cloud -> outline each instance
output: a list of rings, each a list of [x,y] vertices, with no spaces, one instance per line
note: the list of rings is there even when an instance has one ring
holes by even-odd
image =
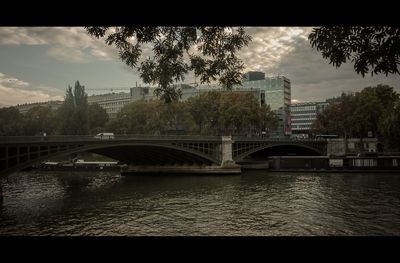
[[[0,73],[0,107],[11,106],[26,103],[43,102],[51,100],[63,100],[59,90],[50,87],[42,86],[34,86],[29,83],[7,75]]]
[[[300,40],[304,40],[310,29],[308,28],[299,28],[295,27],[291,28],[275,27],[261,27],[257,28],[246,28],[247,33],[252,36],[252,40],[249,45],[241,50],[237,55],[243,60],[247,70],[256,70],[268,72],[278,63],[282,61],[294,48],[295,43]]]
[[[354,91],[358,91],[368,86],[375,86],[379,84],[386,84],[392,86],[398,92],[400,92],[400,75],[379,75],[371,77],[370,75],[363,77],[355,73],[354,66],[352,63],[347,63],[338,68],[331,65],[328,60],[324,59],[321,53],[313,49],[307,37],[313,28],[308,27],[304,28],[284,28],[279,27],[259,28],[246,28],[246,31],[253,37],[253,41],[247,48],[243,48],[239,54],[243,60],[247,70],[257,70],[265,72],[267,76],[270,75],[280,74],[287,77],[291,80],[292,94],[292,101],[323,101],[328,98],[335,96],[339,96],[342,92]]]
[[[88,57],[84,52],[78,49],[66,48],[57,47],[53,47],[49,49],[48,49],[46,53],[48,55],[56,59],[64,62],[81,63],[85,63],[91,61],[86,57]]]
[[[321,53],[312,49],[307,35],[312,31],[312,27],[246,27],[246,32],[253,37],[248,47],[244,47],[238,54],[244,63],[247,71],[251,70],[264,71],[267,76],[279,73],[287,77],[291,80],[293,100],[306,101],[320,101],[330,97],[339,95],[344,91],[359,90],[367,86],[374,86],[381,83],[393,86],[396,91],[400,92],[400,76],[391,74],[387,77],[383,75],[362,77],[356,74],[351,63],[343,64],[340,68],[336,68],[329,64],[327,60],[323,59]],[[119,61],[117,49],[106,45],[103,40],[96,39],[88,35],[83,27],[30,27],[26,28],[18,27],[0,27],[0,45],[44,45],[48,47],[46,55],[62,61],[74,63],[86,63],[94,60],[99,61],[107,61],[114,60]],[[7,88],[32,89],[32,85],[21,80],[15,79],[5,79],[4,74],[0,76],[0,85]],[[152,53],[150,45],[143,45],[143,52],[140,62]],[[137,74],[134,70],[127,67],[124,63],[120,62],[120,69]],[[185,82],[191,83],[194,79],[193,74],[187,74]],[[60,95],[51,93],[47,90],[34,87],[45,94],[53,96]]]
[[[17,27],[4,27],[0,29],[0,44],[5,45],[45,45],[50,46],[46,53],[46,54],[57,59],[74,63],[83,63],[88,62],[92,59],[105,61],[114,59],[118,57],[117,51],[113,48],[105,44],[103,40],[96,39],[88,35],[83,27],[52,27],[48,28],[44,27],[31,27],[27,28]]]
[[[0,72],[0,85],[6,85],[6,86],[19,88],[23,87],[27,87],[30,85],[29,83],[18,79],[10,76],[8,76]]]

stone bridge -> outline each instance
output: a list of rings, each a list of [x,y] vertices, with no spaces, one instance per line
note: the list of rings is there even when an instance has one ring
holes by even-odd
[[[255,137],[207,136],[155,136],[121,135],[111,139],[105,140],[97,139],[92,136],[55,136],[39,137],[35,136],[23,137],[14,136],[10,137],[0,136],[0,175],[8,174],[34,165],[58,156],[65,156],[81,152],[92,152],[109,157],[129,165],[152,166],[163,166],[168,165],[177,166],[182,165],[219,166],[223,167],[250,157],[254,154],[271,149],[277,149],[283,151],[305,151],[307,155],[326,155],[326,141],[306,140],[276,139]]]

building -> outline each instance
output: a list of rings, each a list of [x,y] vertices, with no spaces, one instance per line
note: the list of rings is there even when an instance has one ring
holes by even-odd
[[[255,96],[259,102],[260,105],[266,104],[279,116],[279,125],[277,131],[276,136],[289,135],[291,134],[290,114],[291,96],[291,84],[289,79],[283,76],[265,77],[265,73],[259,72],[249,72],[245,74],[241,85],[237,85],[233,86],[232,90],[238,92],[249,92]],[[186,99],[204,92],[208,92],[214,90],[223,92],[225,91],[219,84],[213,84],[211,85],[200,85],[195,88],[190,86],[182,89],[182,100]]]
[[[261,72],[249,72],[243,75],[242,85],[235,85],[231,90],[238,92],[249,92],[256,97],[260,105],[266,104],[279,116],[279,125],[276,136],[291,135],[290,113],[291,97],[291,84],[289,79],[283,76],[265,77],[265,73]],[[89,104],[98,103],[101,107],[105,108],[110,117],[115,117],[117,113],[121,110],[123,106],[131,102],[143,99],[148,100],[157,98],[154,94],[156,87],[132,87],[129,93],[124,93],[97,95],[93,95],[88,97]],[[228,92],[217,84],[210,84],[194,86],[186,84],[178,84],[174,86],[182,92],[181,100],[185,101],[189,98],[206,92],[213,91]]]
[[[265,77],[264,79],[254,80],[250,80],[248,81],[245,79],[240,87],[242,89],[250,91],[255,90],[259,90],[259,97],[260,105],[264,104],[269,105],[271,109],[278,115],[279,119],[278,135],[291,135],[291,120],[290,116],[291,94],[291,84],[289,79],[283,76],[276,76],[274,77]]]
[[[328,105],[328,102],[306,102],[302,103],[296,103],[291,105],[290,108],[292,134],[298,137],[308,137],[308,134],[314,121],[316,120],[318,113],[322,112]]]
[[[243,77],[245,81],[249,81],[264,80],[265,78],[265,73],[263,72],[259,72],[252,71],[245,73]]]
[[[121,92],[119,93],[114,93],[98,95],[94,95],[88,96],[88,104],[93,104],[97,103],[100,106],[105,109],[110,118],[115,118],[117,114],[122,108],[125,105],[131,102],[132,96],[130,93]]]
[[[265,77],[265,73],[257,72],[249,72],[245,74],[241,85],[237,85],[233,86],[232,90],[238,92],[249,92],[255,96],[261,105],[265,104],[270,106],[271,110],[275,112],[279,118],[279,125],[275,136],[290,135],[291,133],[290,115],[291,95],[291,84],[289,79],[283,76]],[[196,87],[198,91],[192,91],[195,93],[207,92],[212,90],[225,91],[222,87],[217,84],[212,85],[200,85]]]
[[[20,104],[15,106],[19,111],[21,114],[25,114],[31,109],[38,106],[46,107],[50,107],[52,110],[56,110],[57,109],[62,105],[63,101],[46,101],[48,102],[44,102]]]

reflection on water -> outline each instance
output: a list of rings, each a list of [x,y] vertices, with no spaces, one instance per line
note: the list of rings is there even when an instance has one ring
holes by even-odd
[[[270,173],[263,171],[257,171],[231,176],[213,176],[195,175],[191,176],[173,175],[147,176],[149,175],[123,177],[117,173],[63,172],[24,172],[16,173],[2,179],[4,201],[0,211],[0,235],[209,235],[387,235],[400,235],[400,174],[352,174]]]

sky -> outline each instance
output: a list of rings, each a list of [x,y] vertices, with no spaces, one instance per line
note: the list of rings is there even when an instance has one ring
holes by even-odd
[[[73,86],[77,80],[84,86],[89,95],[102,93],[127,91],[137,83],[143,85],[137,70],[128,68],[118,57],[118,53],[114,47],[107,46],[104,42],[88,35],[83,27],[0,27],[0,107],[10,106],[18,104],[56,100],[62,100],[68,85]],[[339,95],[343,92],[359,91],[368,86],[375,86],[379,84],[385,84],[394,87],[395,91],[400,92],[400,75],[368,75],[364,77],[356,74],[352,63],[347,63],[338,68],[333,66],[317,51],[311,47],[308,37],[312,27],[245,27],[246,32],[253,38],[248,46],[241,49],[238,54],[245,66],[245,71],[263,71],[268,76],[279,74],[285,76],[291,80],[292,102],[321,101]],[[195,80],[189,74],[184,83],[191,83]],[[150,52],[148,48],[143,51],[144,56]]]

